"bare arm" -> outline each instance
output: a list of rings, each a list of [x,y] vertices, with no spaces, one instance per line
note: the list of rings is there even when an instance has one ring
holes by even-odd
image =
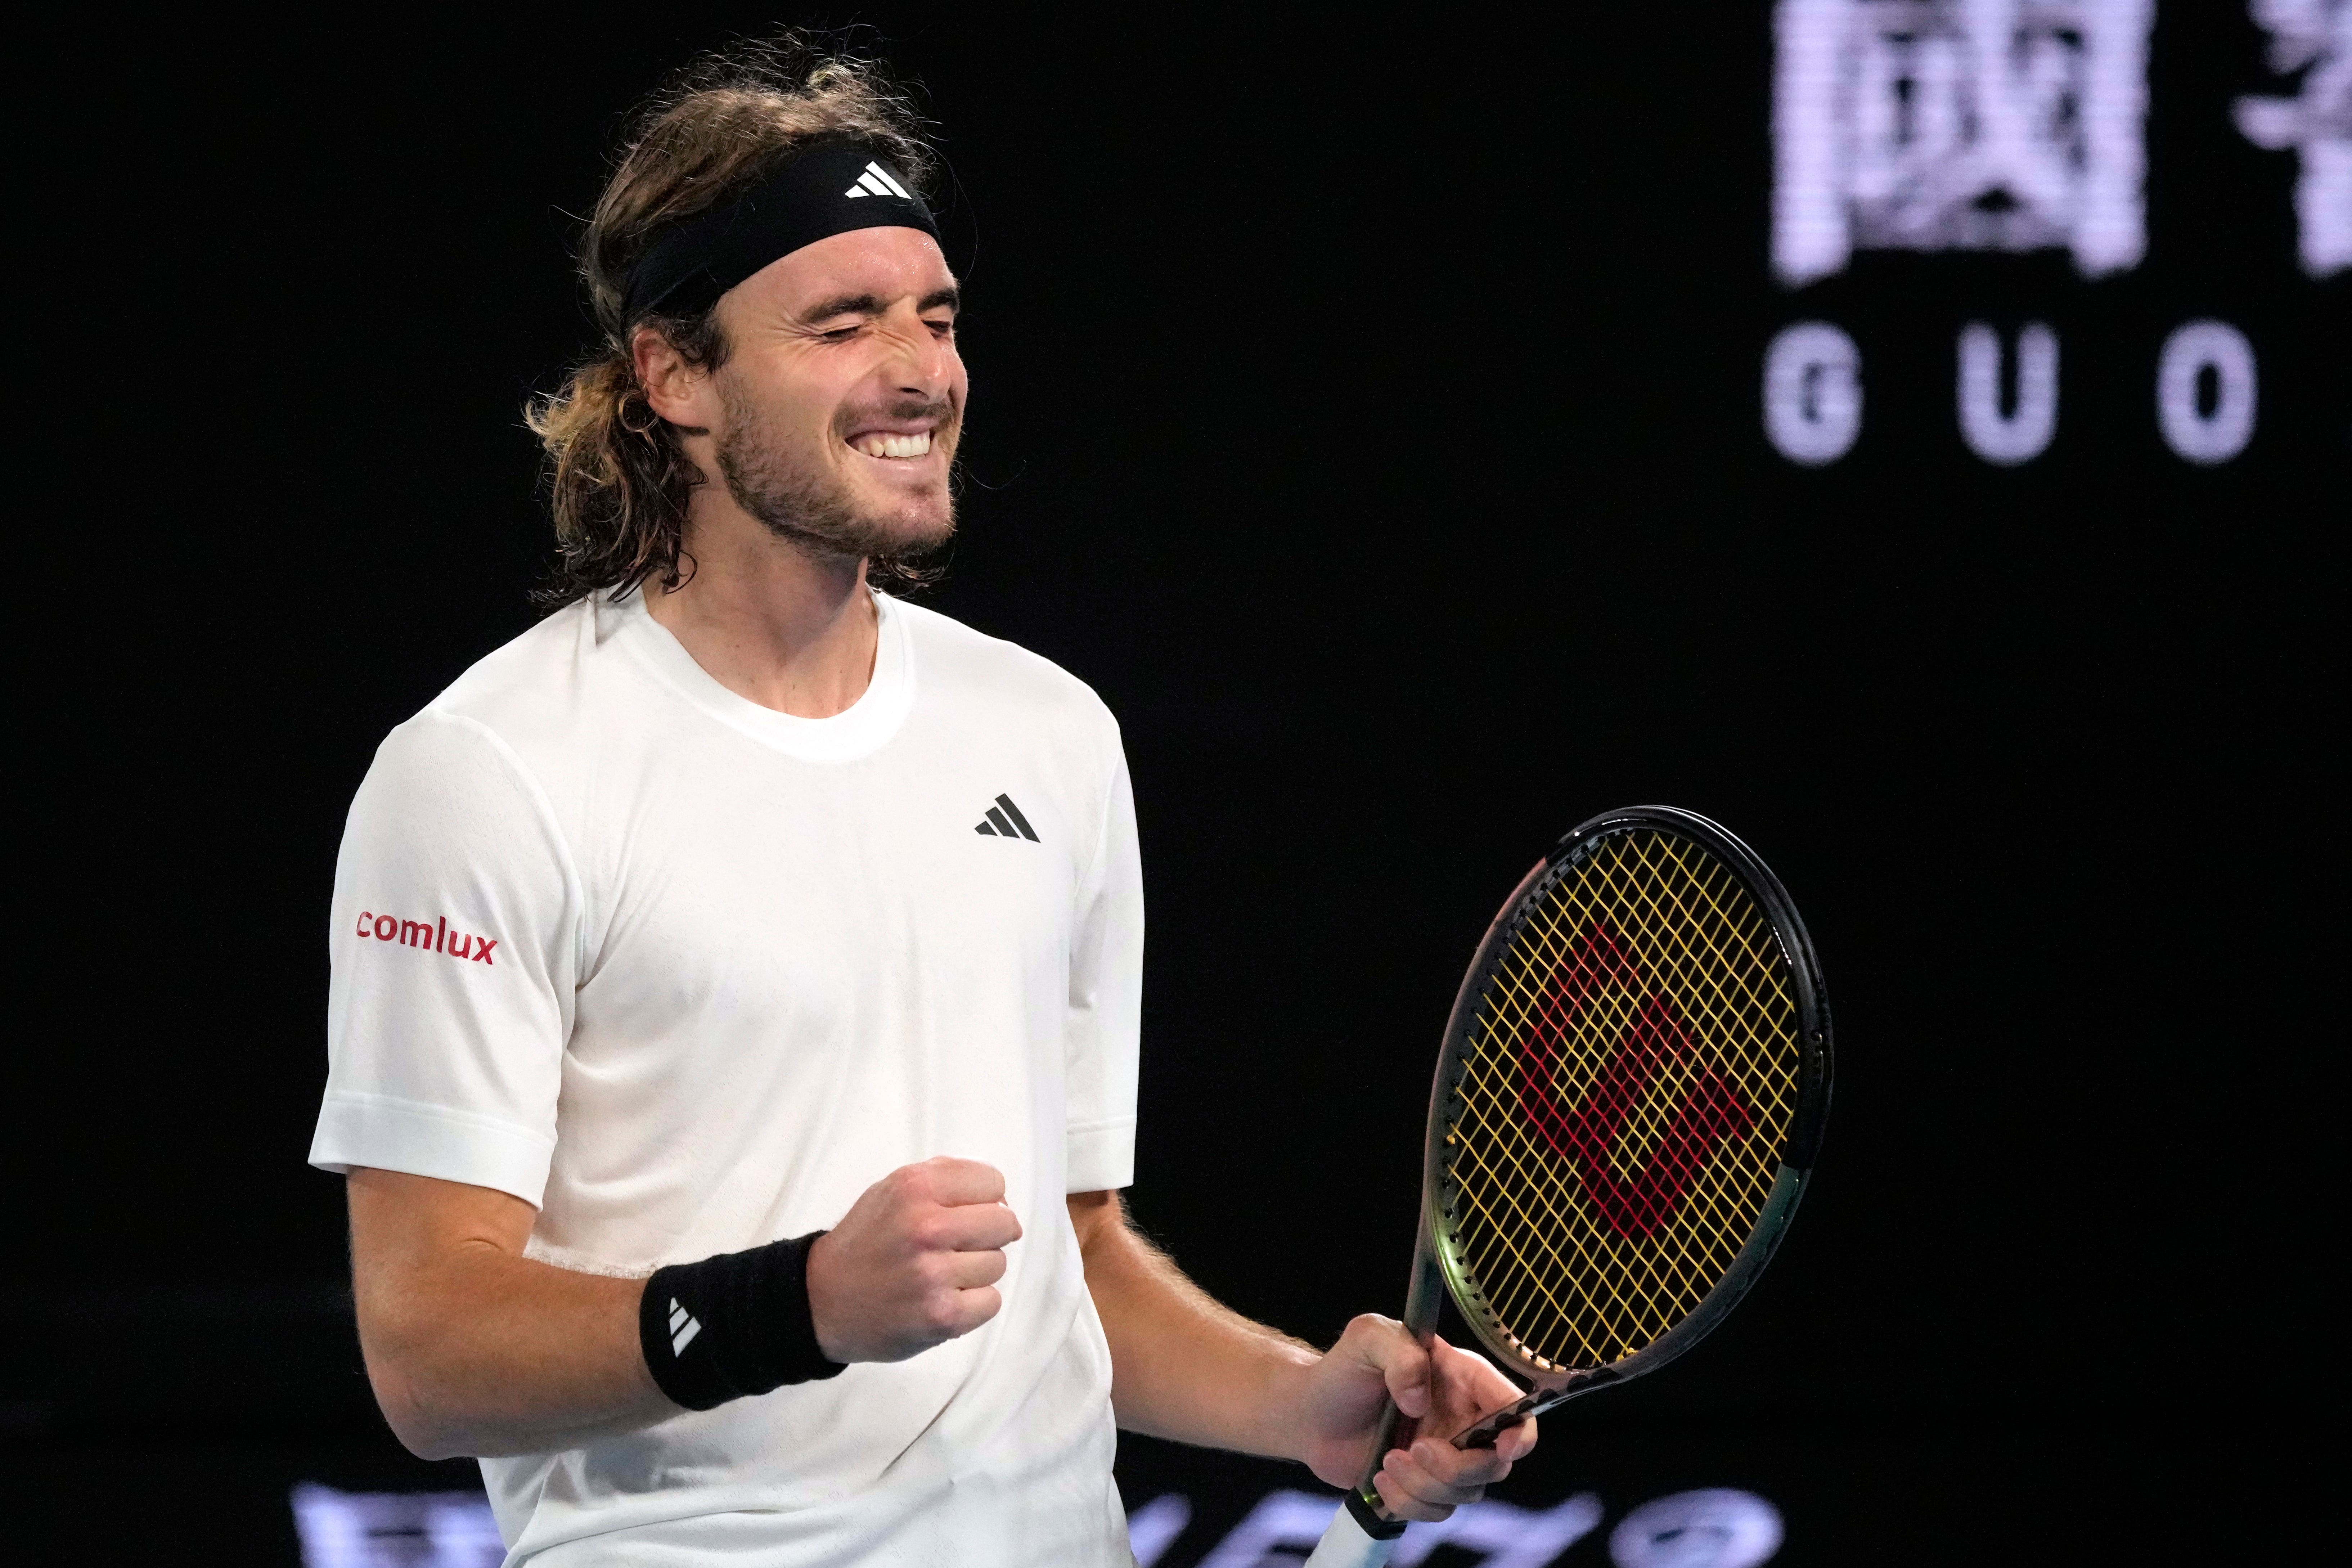
[[[348,1178],[355,1300],[362,1352],[380,1406],[402,1444],[422,1457],[492,1456],[570,1447],[593,1436],[647,1425],[678,1413],[647,1373],[637,1341],[637,1309],[643,1280],[572,1272],[521,1255],[538,1211],[517,1196],[486,1188],[380,1170],[354,1169]]]
[[[1085,1261],[1086,1278],[1112,1352],[1114,1412],[1120,1428],[1178,1441],[1286,1458],[1301,1458],[1290,1413],[1319,1353],[1305,1343],[1243,1318],[1200,1290],[1165,1255],[1129,1227],[1117,1193],[1071,1194],[1068,1203]]]
[[[354,1169],[348,1179],[356,1308],[362,1351],[378,1402],[402,1444],[425,1458],[548,1452],[655,1423],[680,1413],[646,1371],[637,1332],[643,1280],[581,1273],[530,1260],[522,1254],[538,1212],[525,1201],[492,1189],[380,1170]],[[832,1361],[898,1361],[971,1331],[999,1311],[1005,1245],[1021,1235],[999,1172],[975,1162],[940,1157],[898,1169],[874,1184],[809,1251],[805,1281],[819,1346]]]
[[[1239,1316],[1201,1291],[1161,1253],[1129,1227],[1116,1192],[1071,1194],[1068,1205],[1085,1260],[1087,1280],[1106,1331],[1113,1362],[1113,1405],[1120,1427],[1173,1440],[1299,1460],[1329,1484],[1353,1487],[1371,1452],[1387,1398],[1447,1434],[1518,1393],[1488,1362],[1438,1342],[1426,1352],[1393,1321],[1370,1314],[1354,1320],[1333,1350],[1326,1353]],[[1392,1511],[1412,1519],[1440,1519],[1507,1473],[1513,1461],[1535,1445],[1535,1423],[1507,1431],[1491,1451],[1461,1451],[1428,1436],[1389,1455],[1375,1484]]]

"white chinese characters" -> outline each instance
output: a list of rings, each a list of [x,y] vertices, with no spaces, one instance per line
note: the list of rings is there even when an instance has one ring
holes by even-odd
[[[1790,287],[1842,271],[1855,249],[2019,251],[2064,247],[2086,277],[2132,268],[2145,253],[2144,131],[2150,0],[1781,0],[1776,16],[1774,270]]]
[[[2269,35],[2269,64],[2283,76],[2300,76],[2299,91],[2294,97],[2250,96],[2238,100],[2234,115],[2245,138],[2264,148],[2296,150],[2300,163],[2295,195],[2301,264],[2315,278],[2352,268],[2352,0],[2252,0],[2251,14]]]

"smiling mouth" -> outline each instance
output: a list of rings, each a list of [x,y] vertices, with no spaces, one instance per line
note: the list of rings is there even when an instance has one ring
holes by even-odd
[[[932,447],[931,432],[924,432],[904,435],[877,432],[869,432],[852,438],[848,444],[862,454],[874,458],[914,458],[929,456]]]

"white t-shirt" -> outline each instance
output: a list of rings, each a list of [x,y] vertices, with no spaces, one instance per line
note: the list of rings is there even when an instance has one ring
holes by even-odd
[[[1114,1484],[1109,1357],[1063,1199],[1130,1183],[1143,915],[1131,797],[1116,722],[1090,689],[1044,659],[926,610],[879,596],[879,644],[869,689],[835,718],[803,720],[761,708],[720,687],[633,596],[572,605],[483,660],[384,742],[351,811],[334,884],[329,1083],[310,1160],[329,1171],[370,1166],[501,1189],[540,1206],[530,1255],[574,1268],[631,1276],[833,1226],[868,1185],[899,1165],[946,1153],[999,1167],[1026,1236],[1010,1248],[1001,1315],[973,1333],[896,1364],[855,1363],[833,1380],[790,1386],[570,1451],[481,1462],[513,1563],[1129,1564]]]

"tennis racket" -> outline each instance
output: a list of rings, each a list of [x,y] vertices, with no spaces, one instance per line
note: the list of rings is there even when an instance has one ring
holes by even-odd
[[[1814,951],[1787,892],[1759,858],[1720,826],[1676,807],[1642,806],[1604,813],[1574,829],[1523,879],[1493,922],[1468,971],[1449,1018],[1431,1096],[1421,1217],[1403,1323],[1426,1344],[1446,1292],[1496,1363],[1529,1386],[1524,1396],[1452,1437],[1458,1447],[1491,1446],[1500,1429],[1575,1396],[1654,1371],[1695,1344],[1739,1302],[1776,1248],[1802,1193],[1824,1122],[1831,1089],[1831,1024]],[[1386,1517],[1372,1482],[1385,1453],[1413,1439],[1413,1424],[1391,1407],[1368,1468],[1308,1562],[1309,1568],[1373,1568],[1385,1563],[1404,1522]]]

